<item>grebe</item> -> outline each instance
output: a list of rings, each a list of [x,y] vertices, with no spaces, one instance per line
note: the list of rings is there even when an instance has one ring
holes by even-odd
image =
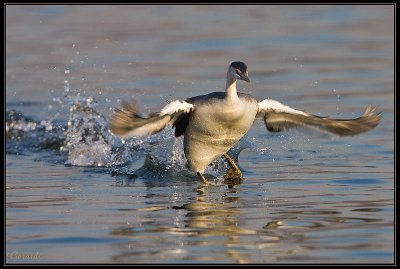
[[[210,163],[223,155],[231,165],[225,177],[242,178],[242,173],[232,159],[227,153],[249,130],[256,118],[262,118],[268,130],[272,132],[278,132],[298,126],[310,127],[339,136],[350,136],[369,131],[378,125],[382,115],[374,113],[376,108],[369,105],[361,117],[353,119],[333,119],[326,117],[322,117],[294,109],[275,100],[267,99],[260,102],[250,95],[237,92],[236,86],[237,80],[250,81],[245,63],[238,61],[230,64],[227,74],[225,92],[214,92],[204,95],[192,97],[185,100],[176,100],[168,104],[159,112],[152,113],[147,117],[141,117],[138,113],[135,101],[130,103],[122,102],[122,109],[116,109],[111,121],[110,130],[116,135],[123,137],[134,137],[150,135],[161,131],[170,123],[175,129],[175,137],[184,136],[184,152],[188,163],[189,169],[197,173],[203,184],[209,184],[204,175],[204,171]]]

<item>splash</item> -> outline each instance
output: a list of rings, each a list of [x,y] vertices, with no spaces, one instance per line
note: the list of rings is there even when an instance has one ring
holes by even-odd
[[[86,96],[75,90],[71,90],[67,78],[64,82],[64,94],[60,97],[54,96],[53,102],[60,105],[63,109],[68,108],[69,113],[63,124],[55,123],[51,120],[42,120],[38,122],[14,110],[7,112],[6,128],[7,146],[7,153],[22,153],[29,149],[51,149],[61,153],[65,158],[63,162],[67,165],[75,166],[111,168],[111,174],[131,178],[137,177],[160,180],[173,178],[179,179],[196,177],[195,173],[188,170],[183,147],[183,137],[175,138],[171,126],[157,134],[142,138],[121,139],[110,132],[106,118],[95,110],[96,100],[91,96]],[[206,170],[206,175],[221,179],[228,168],[228,163],[221,157],[212,163]],[[245,148],[254,146],[246,140],[242,140],[233,148],[229,151],[229,155],[237,161],[240,152]]]
[[[15,110],[11,110],[6,113],[6,123],[5,127],[6,131],[6,138],[8,139],[12,139],[21,140],[23,139],[25,134],[37,129],[38,125],[35,121],[30,118],[24,116],[22,113]]]
[[[68,124],[68,128],[66,131],[66,139],[64,145],[61,149],[68,151],[68,157],[66,164],[77,166],[104,166],[108,167],[114,165],[120,164],[121,160],[117,156],[119,151],[113,150],[114,139],[112,135],[108,133],[107,123],[104,117],[98,113],[87,103],[75,103],[71,106]]]
[[[97,112],[93,107],[96,103],[92,98],[87,99],[82,96],[75,100],[70,108],[70,112],[67,131],[65,132],[66,138],[64,150],[68,151],[68,155],[67,164],[78,166],[94,166],[113,167],[112,173],[115,175],[126,175],[129,177],[138,176],[143,178],[160,180],[173,178],[178,179],[196,176],[194,172],[189,171],[183,148],[183,137],[175,138],[171,127],[167,128],[158,134],[142,138],[136,138],[122,139],[114,135],[109,131],[107,122],[104,117]],[[212,163],[205,173],[221,180],[228,167],[226,161],[221,158]],[[248,143],[242,142],[230,150],[229,154],[237,161],[239,154],[243,149],[252,146]],[[131,168],[131,166],[137,166],[137,163],[142,163],[140,167]]]
[[[24,154],[24,151],[29,149],[34,151],[39,150],[59,149],[65,139],[62,127],[50,121],[44,120],[38,122],[18,111],[14,110],[6,111],[6,120],[5,124],[6,136],[6,152],[12,154]]]
[[[94,109],[96,102],[92,96],[85,96],[78,91],[71,89],[67,77],[64,82],[64,89],[62,97],[56,97],[52,100],[59,103],[62,107],[69,106],[69,116],[65,133],[65,140],[63,144],[60,148],[60,151],[67,152],[68,156],[66,161],[66,165],[81,166],[112,167],[112,166],[124,164],[125,161],[123,160],[124,152],[122,148],[118,146],[112,134],[108,131],[108,127],[106,119]],[[65,74],[71,73],[66,69]]]

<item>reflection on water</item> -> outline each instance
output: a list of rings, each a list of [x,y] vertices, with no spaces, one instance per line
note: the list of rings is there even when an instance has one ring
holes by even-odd
[[[101,179],[107,174],[99,174],[97,181],[92,178],[82,179],[88,172],[78,171],[67,183],[63,180],[65,169],[60,165],[47,172],[54,176],[50,182],[39,175],[24,182],[16,181],[10,176],[7,186],[8,196],[7,207],[8,213],[7,226],[9,246],[15,251],[22,249],[28,252],[38,249],[51,254],[40,261],[51,262],[55,259],[69,263],[61,254],[76,257],[81,261],[93,262],[89,256],[98,253],[110,253],[99,260],[120,263],[180,263],[184,262],[261,263],[337,262],[336,257],[341,256],[341,262],[364,261],[368,262],[383,261],[390,257],[391,249],[385,242],[390,242],[393,225],[392,212],[393,200],[389,197],[371,199],[372,193],[367,185],[364,191],[346,193],[347,185],[334,193],[327,193],[331,189],[323,182],[314,181],[312,185],[316,190],[292,186],[289,180],[273,180],[266,184],[256,178],[247,178],[243,184],[230,188],[224,185],[199,188],[196,184],[175,185],[173,180],[169,186],[162,184],[155,186],[153,180],[126,179],[125,188],[112,188],[115,182]],[[89,253],[84,255],[74,250],[77,244]],[[363,253],[380,253],[379,256],[358,256]],[[41,213],[33,217],[32,211]],[[348,252],[356,254],[350,257]],[[43,195],[44,190],[50,194]]]
[[[122,250],[112,257],[113,261],[119,263],[186,262],[205,262],[252,263],[255,259],[262,263],[314,261],[319,262],[338,262],[331,258],[332,252],[350,251],[370,251],[374,249],[376,244],[375,240],[380,238],[380,234],[366,236],[367,229],[375,229],[382,226],[383,219],[364,216],[345,216],[340,210],[320,210],[311,208],[304,210],[289,210],[285,211],[268,207],[263,218],[248,219],[249,214],[245,211],[252,207],[241,199],[240,189],[232,189],[208,190],[204,188],[198,190],[198,194],[191,198],[191,202],[171,207],[153,205],[154,200],[145,208],[128,209],[120,210],[130,212],[136,216],[136,221],[113,229],[111,235],[127,238],[127,242],[120,244],[114,244],[113,249]],[[173,225],[168,225],[159,222],[159,215],[169,214],[173,220]],[[250,223],[269,220],[265,225],[257,229]],[[376,212],[376,209],[355,209],[351,211],[368,212]],[[312,251],[321,253],[321,256],[309,256]],[[337,236],[343,235],[348,238],[338,240]],[[279,201],[269,201],[271,206]],[[392,223],[388,223],[383,226],[391,227]],[[152,195],[146,199],[154,199]]]
[[[156,261],[168,258],[172,262],[178,258],[184,261],[206,261],[213,262],[217,259],[221,261],[234,261],[240,263],[248,263],[252,261],[248,259],[249,254],[236,250],[234,246],[241,246],[241,241],[240,236],[251,235],[257,235],[257,231],[240,227],[240,219],[237,217],[242,214],[241,209],[236,205],[240,199],[236,194],[239,191],[230,189],[218,199],[220,201],[215,201],[204,188],[199,188],[197,196],[193,197],[193,201],[189,203],[178,206],[173,206],[171,209],[176,211],[176,215],[182,217],[174,219],[174,227],[152,227],[153,222],[149,219],[146,223],[146,228],[117,228],[112,231],[112,234],[138,240],[138,237],[145,239],[152,239],[163,241],[163,239],[156,234],[165,234],[175,242],[165,242],[165,249],[162,248],[156,251],[141,251],[135,248],[118,255],[113,256],[113,261],[118,262],[142,262],[147,263],[151,260]],[[140,212],[152,212],[168,210],[168,208],[160,206],[149,206],[151,207],[135,209]],[[130,242],[116,247],[122,248],[126,245],[134,245],[134,242]],[[208,247],[216,249],[213,254],[209,253]],[[229,249],[223,251],[217,250],[219,246]],[[196,255],[191,249],[199,249]]]
[[[394,263],[394,94],[393,6],[324,5],[296,6],[8,6],[6,20],[6,263],[363,263]],[[258,122],[235,150],[245,178],[241,184],[223,184],[223,175],[227,167],[224,160],[218,160],[207,171],[215,181],[215,186],[200,187],[196,175],[187,170],[182,148],[182,139],[173,139],[171,129],[149,138],[120,140],[107,131],[107,123],[114,107],[134,97],[144,112],[157,111],[169,100],[224,90],[226,66],[233,60],[242,60],[249,65],[251,85],[238,84],[239,89],[258,98],[273,98],[293,107],[323,116],[358,117],[367,104],[377,105],[383,111],[381,124],[373,131],[353,138],[337,139],[309,132],[269,133]]]

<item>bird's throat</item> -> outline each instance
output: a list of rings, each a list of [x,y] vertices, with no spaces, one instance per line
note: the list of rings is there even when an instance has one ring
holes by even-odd
[[[229,79],[228,78],[226,85],[226,96],[227,100],[229,100],[234,101],[238,99],[236,84],[236,82],[237,80],[233,78]]]

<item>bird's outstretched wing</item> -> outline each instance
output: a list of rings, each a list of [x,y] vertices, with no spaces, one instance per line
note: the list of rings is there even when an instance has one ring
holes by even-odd
[[[333,119],[326,117],[321,117],[302,111],[296,110],[277,101],[269,99],[266,99],[258,103],[259,107],[258,116],[263,117],[267,129],[272,132],[278,132],[295,127],[308,127],[340,136],[351,136],[368,131],[377,126],[381,119],[381,113],[375,113],[376,107],[368,106],[362,116],[354,119]]]
[[[138,114],[136,102],[137,101],[133,100],[130,102],[122,102],[122,109],[115,109],[114,113],[111,120],[110,127],[111,132],[122,137],[130,137],[150,135],[159,132],[169,124],[174,123],[177,118],[182,114],[189,113],[193,110],[194,106],[188,102],[177,100],[168,104],[159,112],[152,113],[147,117],[143,117]]]

